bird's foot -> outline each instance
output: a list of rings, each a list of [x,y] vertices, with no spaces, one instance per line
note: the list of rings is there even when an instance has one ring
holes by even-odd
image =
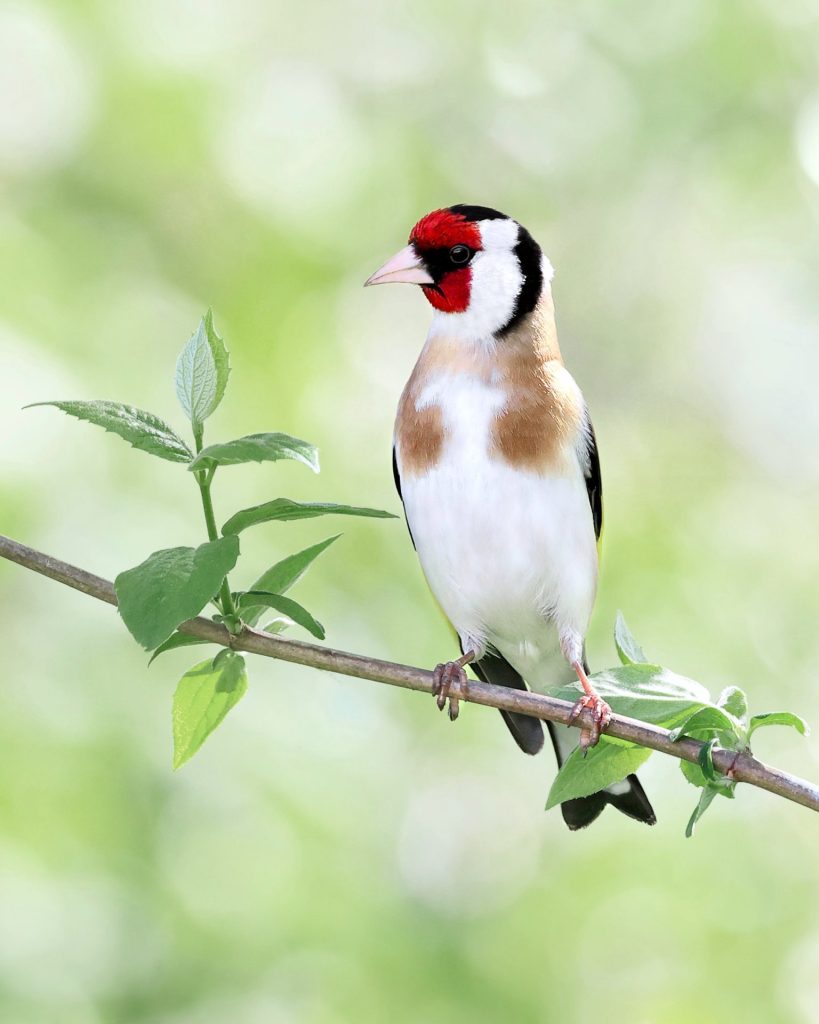
[[[591,709],[593,721],[591,729],[582,729],[579,744],[580,748],[584,755],[589,748],[594,746],[598,743],[601,734],[611,720],[611,707],[596,692],[585,693],[574,705],[570,714],[569,722],[574,721],[584,709]]]
[[[448,713],[451,721],[455,721],[459,714],[459,699],[467,697],[468,687],[468,679],[463,666],[474,657],[470,654],[454,661],[438,664],[433,671],[433,693],[439,710],[443,711],[449,700],[449,707]]]

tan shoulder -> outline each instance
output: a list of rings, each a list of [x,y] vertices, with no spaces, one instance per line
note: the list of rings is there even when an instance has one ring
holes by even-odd
[[[400,397],[396,420],[394,437],[402,476],[407,477],[423,475],[436,465],[441,455],[445,437],[445,430],[441,406],[436,403],[422,404],[421,399],[424,391],[434,377],[440,361],[440,355],[427,346],[422,352]]]
[[[540,472],[561,471],[571,466],[579,437],[585,429],[585,404],[580,389],[564,365],[557,342],[550,295],[536,311],[532,321],[517,335],[509,338],[499,361],[507,393],[506,402],[495,418],[492,429],[491,454],[517,467]]]

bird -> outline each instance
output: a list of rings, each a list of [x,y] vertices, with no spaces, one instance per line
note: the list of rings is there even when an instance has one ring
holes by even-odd
[[[593,725],[579,734],[583,751],[596,744],[610,719],[611,709],[590,683],[584,641],[596,595],[603,512],[600,464],[596,439],[583,394],[563,362],[558,341],[552,292],[553,267],[531,234],[518,221],[488,206],[458,204],[428,212],[413,226],[407,245],[366,280],[365,286],[400,282],[419,286],[432,308],[432,321],[424,345],[399,400],[393,440],[393,472],[412,541],[432,593],[458,637],[461,656],[435,666],[434,691],[438,707],[456,719],[468,663],[481,681],[516,689],[546,692],[577,679],[583,690],[571,716],[590,708]],[[591,795],[566,801],[560,806],[567,826],[574,831],[592,823],[608,804],[638,821],[655,824],[655,813],[636,775]],[[545,743],[541,720],[517,713],[500,712],[518,746],[527,754],[536,755]],[[576,731],[547,723],[559,767],[575,747]]]

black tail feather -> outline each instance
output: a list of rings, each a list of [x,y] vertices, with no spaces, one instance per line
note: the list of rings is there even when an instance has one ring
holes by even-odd
[[[560,806],[564,821],[570,830],[575,831],[586,827],[598,818],[607,805],[606,795],[602,792],[598,792],[586,797],[576,798],[563,802]]]
[[[522,751],[531,755],[539,753],[544,743],[544,735],[541,721],[529,716],[511,712],[501,711],[502,716],[514,739]],[[515,689],[526,690],[526,685],[522,678],[508,662],[499,655],[487,654],[472,666],[477,676],[484,682]]]
[[[629,784],[629,788],[619,795],[605,790],[608,803],[624,814],[636,820],[652,825],[656,823],[656,815],[637,776],[631,773],[625,781]]]
[[[564,820],[571,831],[585,828],[595,820],[609,804],[631,818],[652,825],[657,821],[654,812],[636,775],[631,774],[624,781],[594,794],[566,801],[560,805]],[[501,715],[520,749],[530,755],[539,754],[544,742],[543,726],[539,719],[517,713],[501,711]],[[527,690],[526,684],[518,672],[499,654],[489,653],[471,666],[480,680],[485,682],[520,690]],[[576,737],[574,732],[546,722],[560,767],[574,745]]]
[[[631,774],[622,782],[606,789],[590,795],[569,800],[561,804],[561,810],[567,826],[572,830],[584,829],[595,820],[609,804],[633,819],[652,825],[656,823],[656,815],[636,775]],[[565,739],[560,731],[560,727],[552,723],[547,723],[559,766],[563,763],[567,749],[573,741]]]

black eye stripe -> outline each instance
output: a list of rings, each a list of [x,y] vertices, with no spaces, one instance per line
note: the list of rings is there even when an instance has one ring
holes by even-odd
[[[477,251],[467,246],[456,245],[458,246],[417,249],[422,258],[426,268],[433,278],[436,284],[448,273],[467,268]],[[466,259],[460,262],[453,261],[452,254],[453,249],[464,249],[467,255]]]

